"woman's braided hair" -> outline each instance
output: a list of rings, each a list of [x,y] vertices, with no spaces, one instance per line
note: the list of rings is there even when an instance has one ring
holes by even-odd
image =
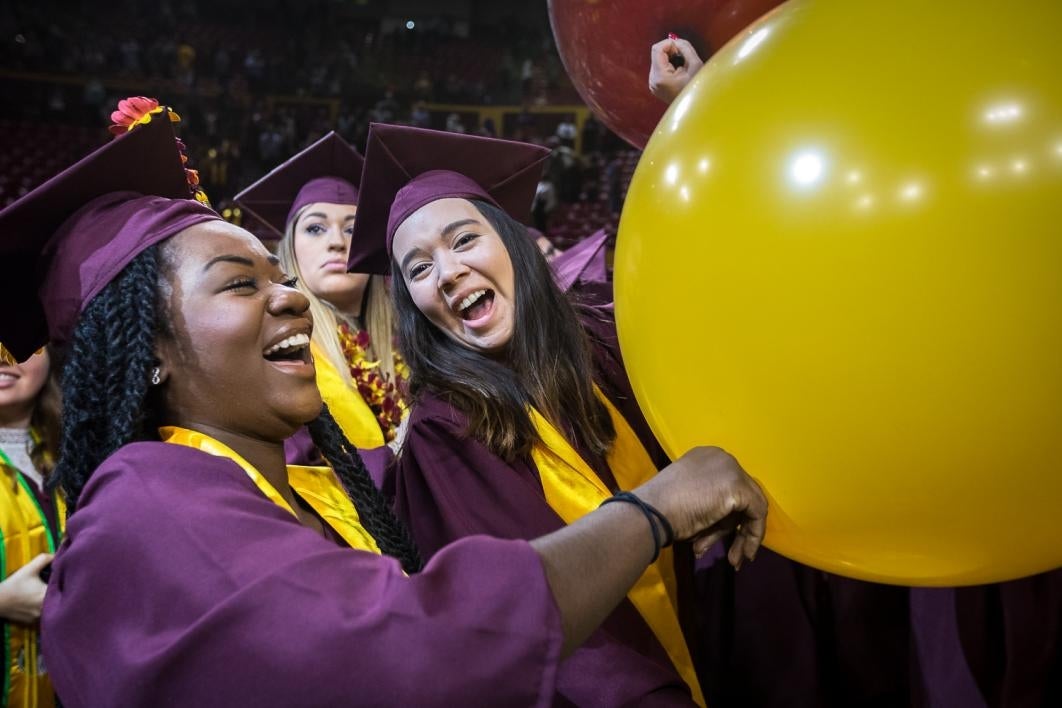
[[[110,455],[125,444],[154,437],[144,424],[150,372],[155,363],[154,343],[159,321],[157,309],[159,284],[157,248],[151,247],[142,252],[86,306],[72,335],[61,377],[63,405],[59,454],[51,484],[61,486],[69,513],[75,512],[81,492],[94,470]]]
[[[162,308],[160,269],[160,246],[153,246],[143,251],[87,305],[78,322],[67,350],[61,380],[63,404],[59,458],[49,485],[61,487],[70,514],[75,513],[82,490],[101,463],[121,447],[134,441],[157,439],[158,405],[150,384],[151,369],[158,364],[155,354],[155,337],[168,330],[168,320]],[[420,570],[420,557],[408,533],[375,486],[354,446],[348,441],[326,408],[309,426],[314,442],[336,473],[352,501],[366,530],[372,535],[383,553],[397,558],[408,573]]]
[[[375,539],[382,553],[397,558],[407,573],[413,573],[421,569],[421,557],[406,527],[394,514],[388,502],[375,485],[354,445],[348,440],[325,405],[320,415],[307,426],[314,443],[336,473],[348,495],[353,501],[363,526]]]

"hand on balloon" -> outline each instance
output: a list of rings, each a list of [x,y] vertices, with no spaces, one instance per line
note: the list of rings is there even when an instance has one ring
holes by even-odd
[[[741,467],[735,458],[718,447],[698,447],[690,451],[663,470],[654,478],[635,490],[635,494],[658,509],[671,523],[677,540],[692,540],[694,553],[699,557],[725,536],[737,532],[728,554],[729,562],[738,569],[745,560],[752,561],[763,540],[768,504],[760,487]]]
[[[703,62],[693,47],[687,40],[671,37],[651,45],[651,63],[649,77],[649,88],[652,94],[666,103],[671,103],[699,70],[703,66]],[[681,57],[680,66],[675,66],[672,62],[673,57]]]

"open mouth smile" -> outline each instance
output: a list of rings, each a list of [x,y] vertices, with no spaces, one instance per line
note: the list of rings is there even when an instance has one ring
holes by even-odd
[[[462,320],[471,323],[476,323],[483,320],[492,312],[495,295],[494,291],[490,289],[481,289],[473,292],[465,297],[452,308]]]
[[[268,361],[275,363],[287,362],[301,364],[311,364],[310,346],[310,336],[305,333],[299,333],[287,337],[265,349],[262,356]]]

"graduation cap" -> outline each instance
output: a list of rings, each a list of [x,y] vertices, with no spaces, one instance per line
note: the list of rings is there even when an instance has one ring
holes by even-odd
[[[283,163],[237,195],[234,200],[243,208],[271,228],[279,237],[283,235],[288,222],[301,209],[310,203],[357,204],[364,160],[360,154],[341,137],[333,131]]]
[[[518,221],[527,222],[535,190],[550,149],[526,143],[403,126],[372,123],[369,132],[358,210],[347,268],[353,272],[389,274],[391,243],[396,229],[414,212],[430,202],[449,197],[484,200],[501,208]]]
[[[607,283],[607,270],[605,248],[609,236],[605,229],[601,229],[555,257],[550,264],[554,272],[556,282],[561,289],[566,292],[570,290],[578,283]]]
[[[6,274],[0,281],[0,300],[5,304],[0,318],[0,340],[17,361],[23,361],[49,341],[60,346],[68,340],[84,307],[143,250],[197,223],[221,218],[211,208],[193,199],[169,115],[168,107],[90,154],[0,211],[0,259]]]

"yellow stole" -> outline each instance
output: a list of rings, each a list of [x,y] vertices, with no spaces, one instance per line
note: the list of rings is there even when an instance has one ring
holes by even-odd
[[[362,526],[357,511],[331,468],[290,465],[287,468],[290,487],[314,509],[321,518],[353,548],[380,554],[376,541]],[[160,438],[165,442],[194,448],[215,456],[227,458],[237,464],[267,498],[296,517],[296,513],[266,478],[237,453],[216,439],[196,431],[174,426],[159,428]]]
[[[58,524],[59,538],[53,537],[44,513],[29,484],[0,449],[0,580],[5,580],[13,573],[41,553],[54,553],[65,531],[65,505],[60,494],[52,494]],[[36,706],[40,708],[49,708],[54,705],[54,694],[49,677],[40,667],[39,634],[37,626],[8,622],[0,636],[0,670],[5,671],[0,704],[7,706]]]
[[[530,408],[529,413],[541,441],[532,448],[532,459],[539,474],[547,502],[566,523],[571,524],[594,509],[613,494],[559,431],[554,427],[534,408]],[[701,706],[706,705],[677,615],[677,594],[672,550],[662,549],[659,559],[647,568],[627,596],[645,620],[666,651],[679,674],[689,686],[695,701]],[[595,392],[607,409],[616,431],[616,439],[607,456],[607,462],[621,490],[631,490],[651,478],[657,471],[647,452],[628,423],[607,398],[595,386]]]
[[[380,425],[371,409],[356,389],[352,389],[350,385],[334,367],[326,355],[312,342],[311,351],[315,365],[317,386],[326,405],[348,440],[359,448],[368,449],[384,446],[385,440]]]

